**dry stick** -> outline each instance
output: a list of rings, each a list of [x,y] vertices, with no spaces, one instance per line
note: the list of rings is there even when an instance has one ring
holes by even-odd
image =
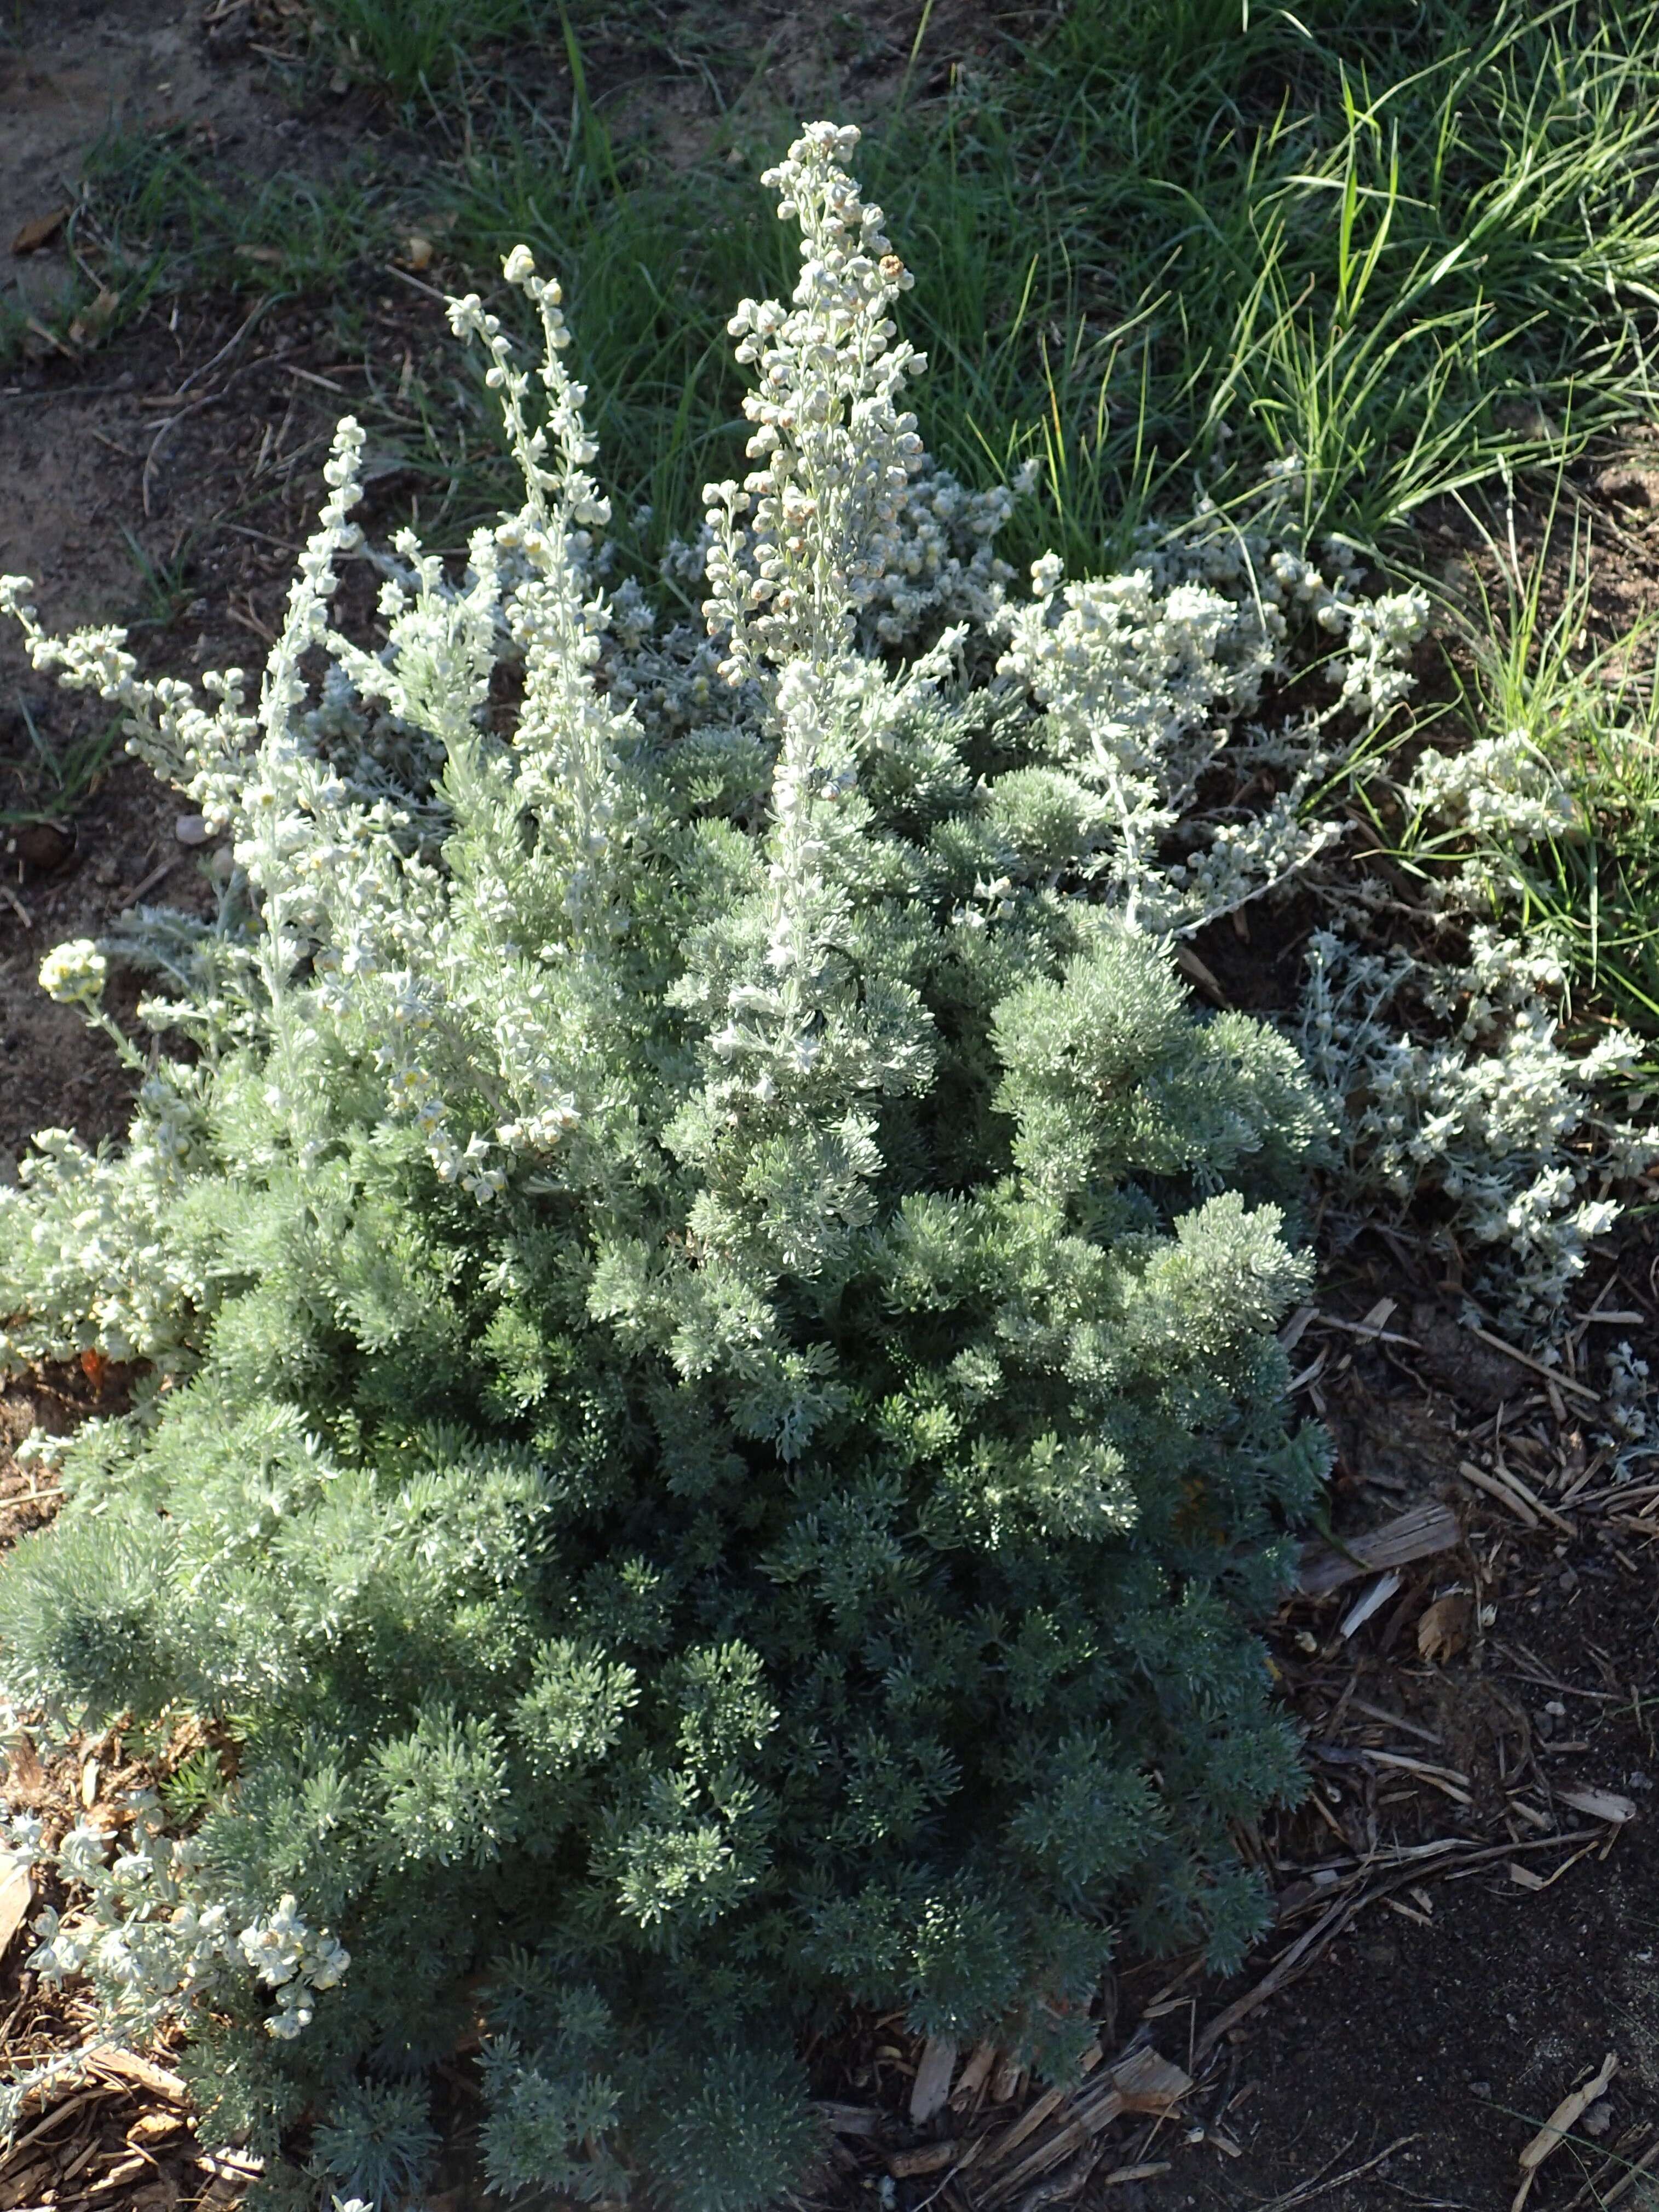
[[[134,887],[118,894],[118,908],[131,905],[156,886],[180,864],[184,855],[178,854],[157,863]]]
[[[256,325],[272,303],[275,295],[266,295],[259,300],[231,337],[207,361],[184,379],[173,397],[180,398],[196,383],[216,368],[230,356]]]
[[[405,284],[441,304],[447,306],[450,295],[413,276],[393,263],[383,264],[385,270]]]
[[[233,371],[219,391],[192,402],[160,424],[145,459],[141,478],[141,493],[143,512],[148,519],[153,513],[150,500],[150,481],[163,444],[179,423],[198,413],[222,402],[239,380],[246,374],[278,359],[276,356],[266,355]]]
[[[79,2092],[56,2106],[27,2134],[17,2139],[9,2147],[6,2155],[9,2164],[21,2151],[58,2125],[66,2118],[88,2104],[104,2099],[108,2093],[99,2087]]]
[[[1194,2045],[1194,2063],[1202,2060],[1229,2030],[1286,1983],[1315,1945],[1322,1947],[1333,1939],[1356,1913],[1361,1901],[1358,1897],[1340,1900],[1269,1969],[1258,1984],[1217,2016],[1197,2038]]]
[[[1291,2212],[1291,2209],[1312,2202],[1316,2197],[1361,2178],[1376,2168],[1398,2151],[1424,2138],[1420,2132],[1401,2136],[1361,2164],[1328,2179],[1316,2179],[1257,2208],[1257,2212]]]
[[[84,400],[112,396],[131,397],[131,386],[120,383],[108,383],[104,385],[45,386],[28,391],[7,387],[3,394],[9,402],[17,403],[37,400]]]
[[[1570,1538],[1576,1538],[1578,1531],[1573,1523],[1549,1504],[1512,1468],[1500,1460],[1498,1472],[1500,1479],[1536,1513]]]
[[[1459,1472],[1462,1479],[1502,1504],[1528,1529],[1536,1529],[1540,1524],[1539,1513],[1534,1505],[1523,1500],[1497,1474],[1482,1469],[1470,1461],[1460,1461]]]
[[[1469,1333],[1516,1363],[1531,1370],[1558,1388],[1570,1391],[1589,1403],[1600,1407],[1600,1395],[1591,1389],[1551,1368],[1534,1358],[1520,1351],[1493,1333],[1471,1324]]]
[[[1659,2160],[1659,2138],[1656,2140],[1638,2160],[1626,2166],[1626,2171],[1605,2194],[1593,2183],[1586,2184],[1571,2202],[1566,2212],[1581,2212],[1581,2209],[1594,2203],[1597,2212],[1608,2212],[1627,2197],[1638,2179],[1650,2173]]]
[[[1281,1956],[1256,1984],[1215,2018],[1196,2039],[1193,2047],[1193,2070],[1228,2031],[1293,1978],[1316,1947],[1323,1949],[1362,1908],[1425,1874],[1441,1875],[1442,1865],[1423,1868],[1415,1861],[1360,1893],[1336,1900],[1316,1923]],[[1455,1871],[1461,1874],[1524,1851],[1601,1840],[1599,1831],[1575,1830],[1545,1838],[1512,1841],[1479,1849],[1456,1858]],[[1443,1862],[1455,1848],[1455,1843],[1438,1856]],[[1350,1880],[1357,1882],[1362,1866]]]
[[[32,931],[34,927],[33,918],[30,910],[9,886],[0,882],[0,894],[10,906],[26,928]]]

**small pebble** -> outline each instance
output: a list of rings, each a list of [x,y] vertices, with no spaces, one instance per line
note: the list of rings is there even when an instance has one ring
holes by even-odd
[[[202,814],[189,814],[178,817],[175,825],[175,837],[179,843],[187,847],[198,847],[206,843],[210,834]]]

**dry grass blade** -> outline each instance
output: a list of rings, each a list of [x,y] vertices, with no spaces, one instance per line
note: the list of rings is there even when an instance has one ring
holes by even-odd
[[[1559,1390],[1571,1393],[1591,1405],[1599,1407],[1601,1402],[1597,1393],[1559,1370],[1522,1352],[1490,1331],[1471,1324],[1469,1333],[1503,1355],[1534,1372]]]
[[[1596,2075],[1560,2102],[1547,2121],[1519,2153],[1522,2178],[1510,2212],[1522,2212],[1540,2166],[1559,2146],[1588,2107],[1604,2094],[1619,2067],[1617,2055],[1608,2052]]]
[[[1337,2174],[1315,2178],[1295,2189],[1258,2207],[1257,2212],[1293,2212],[1293,2209],[1314,2202],[1317,2197],[1372,2173],[1396,2153],[1423,2138],[1415,2133],[1397,2138],[1362,2163]]]

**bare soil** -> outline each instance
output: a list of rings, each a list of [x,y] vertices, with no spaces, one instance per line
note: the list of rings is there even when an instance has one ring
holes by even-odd
[[[1308,1733],[1315,1791],[1304,1808],[1246,1841],[1277,1897],[1276,1930],[1234,1982],[1218,1986],[1186,1960],[1124,1962],[1102,2027],[1109,2056],[1147,2040],[1194,2081],[1171,2115],[1123,2116],[1019,2194],[1024,2212],[1061,2193],[1104,2212],[1431,2207],[1497,2212],[1515,2197],[1521,2148],[1570,2090],[1614,2051],[1613,2083],[1538,2172],[1534,2212],[1610,2202],[1633,2166],[1659,2148],[1659,1832],[1654,1502],[1608,1495],[1589,1447],[1608,1340],[1659,1353],[1655,1244],[1634,1228],[1597,1278],[1595,1296],[1640,1320],[1581,1333],[1577,1388],[1551,1384],[1457,1327],[1455,1292],[1400,1244],[1352,1247],[1300,1338],[1304,1401],[1337,1435],[1336,1524],[1345,1543],[1430,1504],[1455,1510],[1456,1544],[1416,1561],[1369,1619],[1349,1620],[1375,1574],[1285,1607],[1270,1639],[1286,1700]],[[0,387],[0,570],[29,573],[48,625],[128,619],[143,665],[180,672],[264,657],[319,489],[326,435],[373,362],[421,357],[437,333],[437,305],[381,270],[364,270],[365,353],[340,358],[326,315],[290,301],[248,324],[249,298],[170,301],[101,346],[41,348]],[[207,906],[213,854],[178,836],[183,802],[119,755],[71,807],[45,806],[29,723],[50,746],[98,736],[106,710],[59,694],[0,630],[0,807],[52,816],[0,834],[0,1173],[46,1123],[105,1138],[122,1127],[126,1094],[100,1042],[38,992],[34,971],[52,943],[101,930],[140,897]],[[256,52],[151,0],[23,0],[21,52],[0,52],[0,246],[71,191],[88,149],[113,116],[207,131],[237,162],[329,173],[379,118],[349,99],[305,105]],[[919,2052],[879,2025],[822,2058],[823,2094],[871,2116],[836,2138],[825,2202],[993,2212],[995,2159],[962,2154],[1033,2111],[1031,2086],[988,2082],[917,2130],[904,2118]],[[0,2212],[35,2204],[152,2207],[234,2197],[243,2181],[193,2137],[175,2081],[126,2077],[65,2085],[60,2122],[0,2162]],[[1613,635],[1659,605],[1659,457],[1638,443],[1585,471],[1572,489],[1597,518],[1597,617]],[[742,22],[787,102],[823,82],[822,22],[757,0]],[[21,1970],[21,1937],[0,1962],[0,2058],[32,2057],[82,2032]],[[98,1370],[40,1377],[0,1401],[7,1437],[116,1404],[122,1377]],[[902,70],[917,15],[870,3],[837,17],[842,70]],[[1238,1004],[1270,997],[1277,947],[1225,935],[1204,957]],[[53,1510],[50,1494],[8,1461],[0,1476],[0,1541],[13,1541]],[[4,265],[33,310],[48,311],[70,268],[62,239]],[[657,101],[664,143],[693,148],[708,125],[707,90],[678,78]],[[1463,1464],[1511,1467],[1551,1508],[1533,1526],[1463,1477]],[[988,17],[964,7],[933,19],[930,70],[982,42]],[[71,1803],[85,1763],[42,1776],[19,1747],[7,1790]],[[1457,524],[1428,520],[1424,566],[1464,557]],[[1613,1820],[1568,1802],[1585,1790],[1629,1802],[1632,1817]],[[407,505],[409,483],[388,470],[371,523]],[[1447,1633],[1419,1644],[1431,1605]]]

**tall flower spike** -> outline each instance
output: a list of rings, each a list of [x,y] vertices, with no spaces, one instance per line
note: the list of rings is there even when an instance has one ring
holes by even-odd
[[[827,667],[848,648],[857,609],[878,585],[899,494],[923,459],[915,417],[897,405],[907,380],[926,368],[925,357],[898,336],[890,310],[913,281],[883,231],[881,208],[865,204],[848,167],[860,135],[854,127],[813,123],[762,181],[780,189],[779,216],[799,222],[804,264],[792,306],[744,299],[728,325],[739,363],[758,367],[758,387],[744,402],[754,429],[746,453],[759,465],[743,481],[708,485],[704,495],[713,539],[706,565],[711,595],[703,608],[712,633],[730,637],[721,672],[732,684],[798,657]]]
[[[485,382],[500,394],[503,417],[526,488],[526,525],[547,528],[553,519],[550,497],[562,526],[603,526],[610,519],[610,507],[586,470],[599,451],[581,416],[587,388],[572,380],[560,357],[571,343],[562,309],[562,292],[556,280],[539,277],[530,249],[520,243],[505,258],[502,275],[531,299],[541,320],[544,344],[539,375],[550,396],[548,425],[532,427],[523,409],[530,376],[514,365],[511,344],[497,316],[486,311],[476,293],[448,301],[450,327],[465,340],[480,339],[492,359]],[[562,466],[556,471],[546,467],[550,427],[558,446]]]

